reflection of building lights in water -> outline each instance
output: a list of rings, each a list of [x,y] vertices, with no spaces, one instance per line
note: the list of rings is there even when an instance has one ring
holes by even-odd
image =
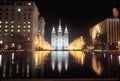
[[[113,57],[111,54],[111,59],[112,61]]]
[[[38,64],[38,54],[36,52],[35,57],[35,61],[37,67]]]
[[[71,55],[75,58],[76,62],[80,63],[82,66],[84,63],[85,53],[82,51],[69,51]]]
[[[14,64],[14,53],[12,53],[12,64]]]
[[[104,58],[106,58],[106,54],[104,52]]]
[[[17,62],[16,67],[16,72],[18,75],[19,71],[19,64]]]
[[[55,51],[51,51],[51,61],[52,63],[51,64],[53,72],[55,69],[55,65],[57,57],[57,53],[56,55],[57,52]]]
[[[29,74],[30,66],[31,65],[27,64],[27,73],[26,74],[28,78],[29,76]]]
[[[2,55],[0,55],[0,68],[2,64]]]
[[[65,69],[67,72],[68,66],[68,58],[69,56],[68,51],[64,51],[63,59],[65,63]]]
[[[9,77],[12,77],[12,64],[10,64],[9,73]]]
[[[103,68],[101,63],[100,62],[99,60],[98,62],[96,56],[93,56],[92,59],[92,67],[94,71],[97,75],[101,75],[103,71]]]
[[[118,56],[119,64],[120,66],[120,56]]]
[[[6,77],[6,59],[3,64],[3,77]]]
[[[58,71],[61,72],[62,68],[62,51],[58,51],[57,54],[58,60],[57,58],[58,64]]]
[[[44,60],[46,60],[46,57],[49,55],[50,51],[34,51],[33,55],[35,63],[36,66],[44,64]]]

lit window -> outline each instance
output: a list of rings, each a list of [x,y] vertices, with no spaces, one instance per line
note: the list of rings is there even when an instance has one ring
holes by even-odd
[[[1,29],[1,24],[0,27]]]
[[[26,28],[26,26],[23,27]]]
[[[0,40],[0,44],[3,44],[3,42],[4,41]]]
[[[30,30],[27,31],[30,32]]]
[[[18,28],[20,28],[20,25],[18,25]]]
[[[6,32],[9,30],[5,29],[5,33]]]
[[[11,21],[12,25],[14,22],[15,21]]]
[[[29,6],[33,4],[29,2],[28,4]]]
[[[16,30],[19,32],[20,32],[20,29]]]
[[[26,38],[29,40],[30,40],[30,38]]]
[[[28,28],[30,28],[30,25],[28,25]]]
[[[9,26],[5,25],[5,29],[6,28]]]
[[[30,22],[27,23],[30,24]]]
[[[22,9],[18,8],[18,12],[21,12],[21,10]]]
[[[5,24],[8,24],[8,21],[5,21]]]
[[[13,36],[13,34],[10,35]]]
[[[0,21],[0,25],[2,22],[3,21]]]
[[[11,28],[14,28],[13,24],[12,26],[11,24]]]
[[[15,31],[13,30],[12,28],[11,32]]]

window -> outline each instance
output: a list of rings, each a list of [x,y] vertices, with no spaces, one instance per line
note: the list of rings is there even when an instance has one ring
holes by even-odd
[[[30,25],[28,25],[28,28],[30,28]]]
[[[17,32],[20,32],[20,29],[18,29]]]
[[[8,15],[8,13],[5,14]]]
[[[8,8],[5,10],[8,11]]]
[[[8,24],[8,21],[5,21],[5,24]]]
[[[14,11],[14,9],[11,10]]]
[[[1,29],[1,24],[0,27]]]
[[[30,40],[29,36],[27,39]]]
[[[26,30],[23,30],[23,32],[26,32]]]
[[[13,24],[12,26],[11,24],[11,28],[14,28]]]
[[[5,25],[5,29],[6,28],[9,26]]]
[[[13,22],[15,21],[11,21],[11,24],[15,23]]]
[[[5,37],[6,36],[9,34],[5,33]]]
[[[27,23],[30,24],[30,22]]]
[[[23,23],[26,24],[26,22]]]
[[[21,12],[21,9],[19,7],[17,11],[20,12]]]
[[[26,28],[26,26],[22,26],[25,28]]]
[[[12,32],[15,30],[11,29],[11,33]]]
[[[10,35],[13,36],[13,34]]]
[[[14,13],[11,14],[14,15]]]
[[[29,6],[33,4],[29,2],[28,4]]]
[[[20,25],[18,25],[18,28],[20,28]]]
[[[6,32],[9,30],[5,29],[5,33]]]
[[[30,29],[28,29],[28,32],[30,32]]]
[[[0,21],[0,25],[2,22],[3,21]]]

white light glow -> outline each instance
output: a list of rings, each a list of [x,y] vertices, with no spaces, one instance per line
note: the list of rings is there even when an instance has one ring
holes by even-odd
[[[21,10],[22,9],[18,8],[18,12],[21,12]]]
[[[29,2],[28,4],[29,6],[33,4]]]
[[[0,44],[3,44],[3,42],[4,41],[0,40]]]

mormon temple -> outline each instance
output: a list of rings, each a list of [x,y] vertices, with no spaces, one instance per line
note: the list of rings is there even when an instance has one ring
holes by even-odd
[[[63,30],[61,24],[61,19],[59,19],[59,23],[58,30],[56,31],[54,26],[53,26],[51,34],[51,45],[53,50],[64,50],[68,48],[69,40],[69,33],[66,25],[63,32]]]

